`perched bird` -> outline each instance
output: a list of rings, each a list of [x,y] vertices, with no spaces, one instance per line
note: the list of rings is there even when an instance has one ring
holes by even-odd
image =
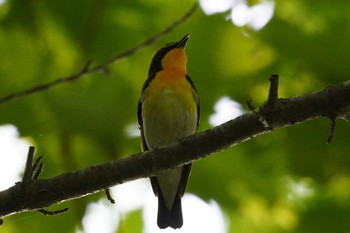
[[[199,101],[196,89],[186,70],[187,58],[185,51],[185,47],[189,39],[189,35],[185,35],[180,41],[167,44],[156,52],[152,60],[148,73],[148,77],[143,86],[138,105],[138,122],[141,133],[142,145],[144,151],[165,146],[177,142],[179,139],[195,133],[199,125]],[[191,163],[186,165],[161,172],[150,178],[153,191],[158,198],[158,212],[157,223],[160,228],[164,228],[171,227],[175,229],[182,227],[183,223],[181,203],[181,198],[184,194],[191,168]]]

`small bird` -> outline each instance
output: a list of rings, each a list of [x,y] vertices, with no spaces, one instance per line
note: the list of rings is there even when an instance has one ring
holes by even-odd
[[[167,44],[156,52],[151,62],[148,73],[148,77],[143,86],[138,105],[138,122],[141,133],[143,151],[145,151],[175,143],[180,139],[195,133],[199,125],[200,112],[199,101],[196,89],[193,82],[187,74],[187,57],[185,51],[185,47],[189,39],[189,35],[185,35],[180,41]],[[183,224],[181,202],[181,198],[184,194],[191,168],[191,164],[187,164],[183,166],[160,172],[155,176],[150,178],[153,191],[158,198],[158,212],[157,223],[160,229],[170,227],[175,228],[181,228]]]

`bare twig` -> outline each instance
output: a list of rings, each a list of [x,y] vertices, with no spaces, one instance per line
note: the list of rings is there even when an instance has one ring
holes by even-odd
[[[39,175],[42,170],[43,165],[42,160],[43,156],[38,157],[33,164],[33,159],[35,150],[35,146],[30,146],[28,152],[26,164],[23,177],[22,182],[23,183],[21,187],[23,187],[25,191],[23,192],[29,192],[29,185],[38,178]],[[47,216],[51,216],[60,214],[65,212],[68,211],[68,208],[61,209],[53,211],[46,210],[43,208],[41,208],[37,210],[43,214]],[[1,219],[0,221],[0,226],[1,224]]]
[[[110,192],[110,189],[106,188],[108,189],[105,189],[105,193],[108,200],[113,204],[115,204],[116,203],[112,196]]]
[[[93,66],[95,67],[90,68],[91,60],[87,62],[84,66],[82,70],[77,73],[67,77],[57,79],[50,82],[46,83],[15,93],[11,94],[0,99],[0,104],[32,94],[44,91],[63,83],[75,81],[84,77],[90,74],[101,72],[106,73],[108,72],[108,67],[112,64],[134,54],[139,51],[153,43],[166,35],[172,31],[177,27],[188,19],[194,13],[197,8],[197,4],[195,3],[180,19],[174,22],[162,31],[153,36],[137,46],[111,58],[105,62],[99,65]]]
[[[327,144],[330,144],[331,143],[334,136],[336,125],[336,118],[332,118],[334,119],[331,119],[331,128],[330,133],[327,140]]]
[[[89,69],[89,73],[100,71],[104,71],[107,67],[116,62],[133,54],[141,50],[146,47],[165,36],[175,29],[178,26],[187,20],[189,17],[193,15],[198,6],[195,2],[192,7],[178,20],[174,22],[162,31],[148,39],[146,41],[139,45],[114,57],[102,64],[94,67],[90,70]]]
[[[254,107],[251,99],[248,99],[246,102],[247,106],[249,110],[254,111],[255,109],[255,107]]]
[[[42,160],[43,156],[39,156],[41,157],[38,157],[35,161],[33,165],[33,170],[31,178],[33,180],[37,180],[39,176],[42,171],[43,167],[43,163]]]
[[[64,209],[54,210],[56,211],[51,211],[43,209],[40,209],[37,211],[45,215],[46,216],[55,216],[66,212],[70,209],[68,208],[62,208]]]

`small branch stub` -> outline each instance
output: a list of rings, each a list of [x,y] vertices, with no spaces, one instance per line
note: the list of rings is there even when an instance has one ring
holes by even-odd
[[[278,91],[279,77],[277,74],[273,74],[269,79],[270,83],[269,91],[267,100],[263,106],[259,108],[259,110],[255,113],[259,116],[259,121],[263,124],[265,128],[271,128],[270,124],[273,120],[276,114],[276,113],[278,106]]]
[[[31,179],[33,171],[33,160],[35,149],[32,145],[31,147],[30,145],[27,157],[27,159],[26,163],[23,177],[22,181],[24,185],[25,186],[31,183]]]
[[[273,74],[269,79],[270,81],[270,85],[268,98],[267,102],[271,104],[275,104],[277,102],[278,98],[278,92],[279,76],[277,74]]]

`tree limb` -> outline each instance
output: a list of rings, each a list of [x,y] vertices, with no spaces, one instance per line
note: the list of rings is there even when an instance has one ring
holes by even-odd
[[[277,99],[277,92],[278,76],[272,76],[271,80],[269,99],[258,109],[251,111],[212,129],[197,133],[169,146],[142,153],[134,154],[122,159],[114,160],[110,162],[63,174],[52,178],[27,182],[19,182],[8,189],[0,192],[0,217],[6,216],[20,212],[38,210],[49,206],[55,203],[77,198],[103,190],[108,187],[155,174],[159,171],[188,163],[206,157],[211,154],[221,151],[262,134],[269,132],[281,127],[292,125],[315,118],[326,117],[331,119],[346,118],[350,115],[350,81],[337,85],[333,85],[319,91],[302,96],[283,99]]]

